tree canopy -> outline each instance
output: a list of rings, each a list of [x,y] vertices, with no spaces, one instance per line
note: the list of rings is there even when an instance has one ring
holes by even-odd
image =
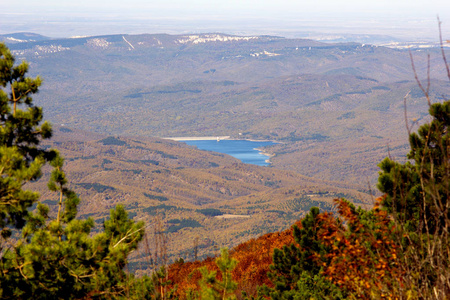
[[[95,224],[92,219],[80,220],[76,219],[79,199],[75,192],[68,188],[68,182],[63,167],[64,160],[56,150],[46,150],[40,146],[42,140],[50,138],[52,133],[50,124],[43,121],[42,108],[34,106],[32,96],[37,93],[42,81],[39,77],[31,78],[27,76],[28,66],[26,62],[16,65],[14,58],[6,46],[0,42],[0,173],[0,224],[1,232],[0,265],[0,299],[83,299],[88,298],[103,299],[130,298],[143,299],[150,297],[151,281],[146,277],[137,279],[124,271],[129,253],[136,249],[144,233],[144,224],[130,219],[124,208],[120,205],[111,210],[109,219],[103,222],[103,232],[94,235],[90,234]],[[56,216],[50,214],[49,207],[39,202],[39,193],[23,189],[24,183],[41,178],[44,163],[49,163],[53,168],[48,185],[49,190],[55,192],[55,197],[58,201],[58,211]]]

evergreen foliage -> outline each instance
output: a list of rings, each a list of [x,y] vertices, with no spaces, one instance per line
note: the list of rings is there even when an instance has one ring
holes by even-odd
[[[91,231],[95,222],[90,218],[86,220],[76,220],[77,208],[79,199],[75,193],[67,187],[67,179],[63,169],[63,159],[56,150],[44,150],[39,147],[40,141],[51,137],[51,126],[46,122],[42,123],[42,109],[33,105],[31,96],[38,91],[42,80],[27,77],[28,65],[24,63],[14,67],[14,59],[4,44],[0,44],[0,83],[2,87],[10,90],[9,96],[2,88],[0,92],[0,170],[0,222],[1,232],[0,267],[0,299],[104,299],[129,298],[144,299],[149,297],[152,284],[147,277],[137,279],[124,272],[128,254],[136,248],[144,233],[144,222],[135,223],[131,220],[123,207],[119,206],[111,210],[109,219],[103,223],[103,232],[92,236]],[[53,168],[48,185],[49,190],[57,194],[58,211],[56,217],[50,215],[48,206],[39,202],[35,211],[31,213],[30,208],[40,198],[37,193],[21,189],[25,183],[37,179],[41,176],[41,168],[48,161]]]
[[[238,262],[234,259],[230,257],[228,249],[224,248],[221,251],[221,257],[216,258],[215,262],[220,271],[221,277],[222,275],[222,280],[217,279],[217,271],[209,271],[205,266],[199,269],[202,276],[201,280],[199,281],[200,291],[200,295],[199,299],[206,300],[215,300],[219,299],[223,300],[232,299],[236,299],[234,292],[237,287],[237,283],[232,280],[231,272],[236,266]]]
[[[164,196],[154,195],[146,193],[143,193],[145,197],[146,197],[153,200],[157,200],[163,202],[161,201],[165,201],[169,200],[168,198]]]
[[[268,275],[274,285],[261,287],[259,296],[275,299],[316,299],[447,298],[450,293],[449,239],[448,230],[450,223],[449,196],[450,102],[430,104],[431,123],[422,125],[417,132],[410,134],[411,150],[407,157],[410,161],[402,164],[387,158],[382,161],[378,187],[386,195],[369,211],[357,209],[346,200],[336,199],[338,214],[321,213],[314,206],[302,221],[300,226],[294,225],[292,231],[295,242],[274,250],[271,270]],[[79,198],[69,187],[63,167],[64,160],[57,151],[39,147],[41,140],[51,138],[51,126],[42,120],[42,109],[33,105],[32,95],[37,93],[42,79],[26,77],[28,67],[26,62],[14,67],[14,58],[4,44],[0,44],[0,177],[0,299],[121,299],[169,299],[174,292],[165,290],[172,283],[164,266],[150,277],[137,279],[124,271],[129,253],[136,249],[144,234],[144,223],[132,221],[124,207],[118,206],[110,211],[110,218],[103,223],[103,231],[95,236],[91,232],[95,224],[93,219],[82,220],[76,219]],[[200,267],[199,292],[189,290],[187,297],[205,299],[235,299],[238,285],[232,278],[232,272],[239,263],[230,256],[227,249],[222,249],[221,256],[214,261],[219,272]],[[55,196],[58,209],[56,216],[52,216],[47,205],[38,202],[35,211],[30,208],[39,200],[39,194],[22,188],[26,183],[40,178],[42,166],[46,163],[53,167],[48,186]],[[177,221],[172,231],[188,226],[199,226],[198,222],[186,219]],[[127,143],[112,136],[99,142],[105,145],[123,146]],[[158,209],[180,209],[163,204],[143,209],[150,214],[156,214]],[[217,211],[205,209],[197,212],[213,216]],[[166,197],[143,194],[149,198],[164,201]],[[89,187],[100,189],[108,186],[88,183]],[[324,137],[313,133],[312,138],[319,139]],[[158,164],[150,159],[141,163]],[[104,159],[103,164],[112,163]]]
[[[268,275],[274,284],[274,288],[263,288],[263,293],[269,296],[273,299],[343,299],[343,293],[322,275],[322,264],[313,259],[316,256],[324,257],[329,250],[320,239],[318,234],[322,226],[319,216],[319,209],[314,206],[301,222],[301,229],[296,225],[293,226],[293,234],[296,244],[286,245],[281,249],[275,249],[273,256],[273,264],[271,267],[271,271]],[[321,263],[330,263],[325,260]]]
[[[196,212],[198,212],[206,216],[214,217],[215,216],[223,215],[223,212],[218,209],[210,208],[206,208],[204,209],[197,209]]]
[[[128,144],[124,141],[118,139],[118,138],[111,136],[108,137],[99,141],[99,143],[102,143],[104,145],[112,145],[121,146],[126,145]]]
[[[197,221],[193,219],[181,219],[183,220],[178,220],[175,225],[170,226],[167,230],[168,233],[176,232],[184,228],[191,228],[202,227],[202,225]]]
[[[402,266],[404,271],[407,290],[413,294],[434,295],[439,298],[450,293],[450,265],[448,259],[450,252],[450,241],[448,231],[450,224],[450,166],[449,162],[450,148],[450,102],[447,101],[430,105],[429,112],[432,118],[431,122],[421,126],[416,133],[410,133],[409,140],[411,149],[407,157],[410,161],[402,164],[387,158],[380,163],[381,171],[378,186],[381,191],[385,193],[385,197],[382,203],[385,208],[392,216],[402,236],[397,240],[404,250]]]
[[[293,234],[297,245],[284,246],[282,250],[274,249],[272,273],[268,273],[275,287],[262,289],[263,293],[273,299],[322,299],[359,298],[363,299],[400,298],[446,299],[450,291],[449,238],[448,231],[450,220],[449,200],[450,192],[449,180],[450,168],[449,162],[450,136],[448,129],[450,125],[450,101],[430,105],[431,123],[422,125],[417,132],[410,134],[410,142],[411,150],[407,156],[410,161],[402,164],[387,158],[380,163],[381,170],[378,187],[385,195],[377,201],[375,207],[368,211],[357,209],[346,200],[337,199],[338,216],[334,216],[330,213],[320,213],[316,207],[303,219],[301,228],[294,226]]]
[[[411,149],[407,157],[412,161],[404,164],[399,163],[387,158],[379,165],[382,171],[379,178],[378,188],[387,195],[383,203],[389,212],[395,214],[399,221],[408,225],[409,230],[419,230],[431,233],[442,230],[449,227],[450,211],[447,206],[450,196],[450,167],[448,159],[450,152],[450,134],[448,130],[450,125],[450,102],[446,102],[431,104],[429,111],[432,118],[431,123],[422,125],[416,133],[411,133],[409,139]]]
[[[7,239],[11,234],[11,229],[15,228],[19,229],[23,227],[28,216],[28,210],[38,199],[38,194],[31,191],[23,190],[22,186],[27,182],[38,179],[41,175],[41,168],[44,163],[54,158],[54,151],[46,151],[38,147],[41,140],[50,138],[52,133],[51,126],[46,122],[41,123],[43,117],[41,108],[33,105],[31,96],[37,92],[42,80],[38,77],[33,79],[26,76],[28,69],[28,64],[24,62],[14,67],[15,60],[6,46],[0,42],[0,155],[1,171],[0,184],[0,227],[2,239]]]

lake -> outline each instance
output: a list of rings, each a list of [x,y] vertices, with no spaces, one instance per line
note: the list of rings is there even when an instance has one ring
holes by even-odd
[[[260,148],[265,146],[274,145],[274,142],[266,141],[233,140],[183,140],[186,144],[194,146],[201,150],[206,150],[221,153],[227,154],[236,158],[240,160],[244,163],[253,164],[261,166],[267,166],[271,164],[265,161],[269,159],[269,156],[261,153],[257,148]]]

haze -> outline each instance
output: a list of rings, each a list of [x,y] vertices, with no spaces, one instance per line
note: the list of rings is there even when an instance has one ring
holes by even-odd
[[[153,1],[136,0],[124,1],[113,0],[107,1],[95,1],[81,0],[77,1],[45,0],[41,1],[26,0],[22,1],[8,1],[2,4],[0,34],[16,32],[32,32],[55,37],[67,37],[77,35],[94,35],[120,33],[181,33],[218,32],[237,34],[273,34],[291,37],[299,37],[312,34],[367,34],[388,35],[407,40],[435,40],[437,36],[437,23],[436,18],[438,14],[444,23],[443,28],[444,33],[450,32],[450,1],[440,0],[429,1],[421,0],[405,0],[391,1],[387,0],[371,1],[341,0],[296,1],[288,0],[272,1],[266,0],[193,0],[189,1],[177,0]]]

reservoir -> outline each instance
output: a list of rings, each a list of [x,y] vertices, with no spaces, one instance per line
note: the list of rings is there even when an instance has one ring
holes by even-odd
[[[269,159],[269,156],[261,153],[261,150],[257,149],[266,146],[274,145],[274,142],[266,141],[233,140],[218,140],[183,140],[186,144],[194,146],[201,150],[206,150],[221,153],[227,154],[236,158],[240,160],[244,163],[253,164],[261,166],[267,166],[271,164],[265,161]]]

